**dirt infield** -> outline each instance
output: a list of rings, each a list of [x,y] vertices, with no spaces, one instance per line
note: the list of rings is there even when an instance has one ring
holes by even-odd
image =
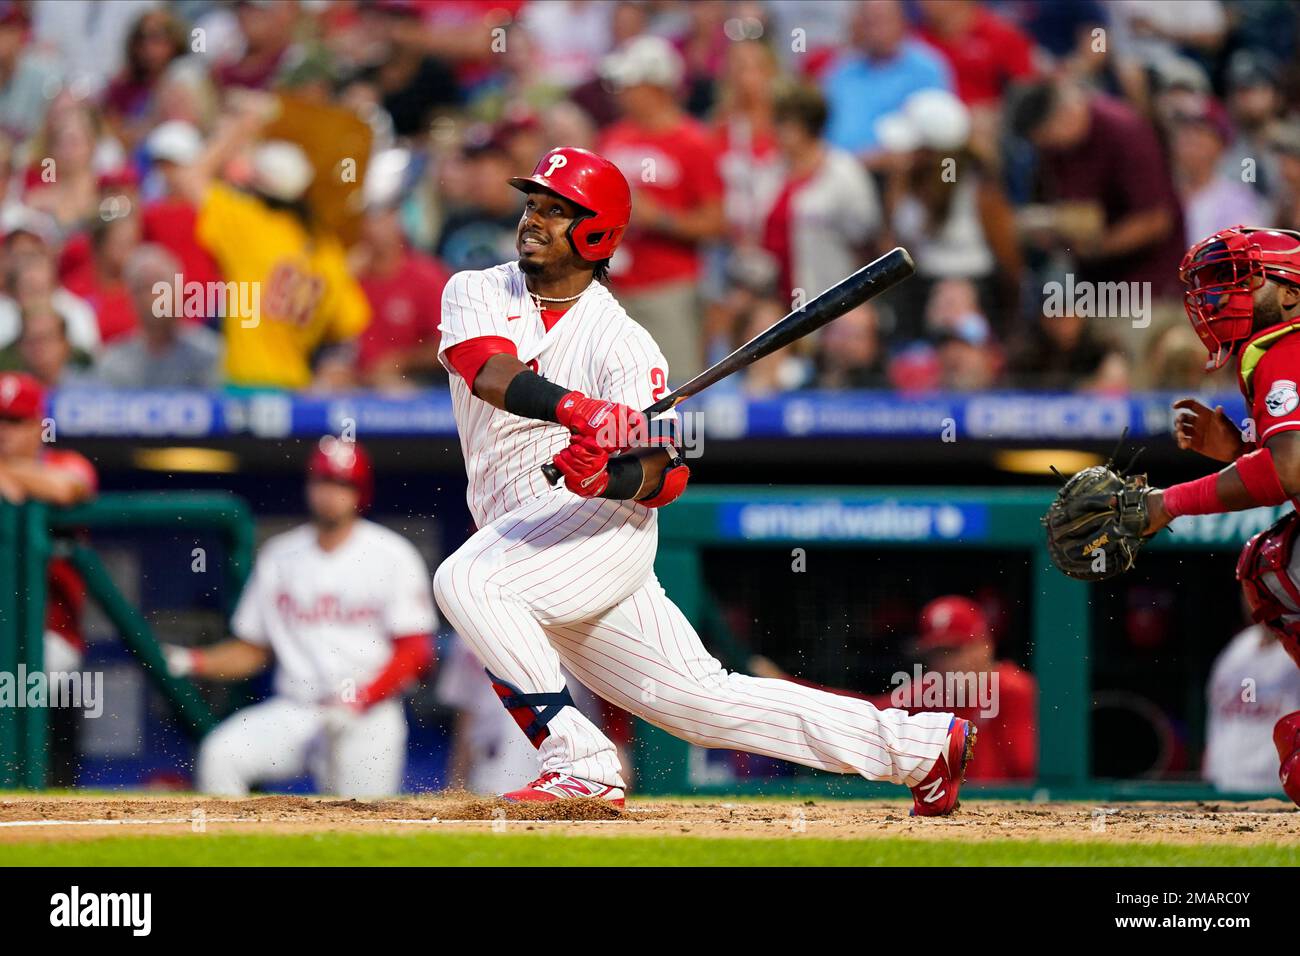
[[[1227,845],[1300,844],[1300,811],[1279,799],[1247,803],[1128,803],[1105,806],[1081,803],[1018,803],[970,800],[948,819],[913,819],[904,801],[727,801],[683,799],[631,801],[625,811],[594,801],[576,800],[555,804],[512,804],[460,792],[378,801],[276,796],[226,800],[187,796],[7,796],[0,799],[0,843],[92,839],[115,836],[188,832],[303,833],[506,829],[512,832],[569,832],[587,835],[783,837],[801,835],[838,839],[901,837],[970,841],[1018,839]]]

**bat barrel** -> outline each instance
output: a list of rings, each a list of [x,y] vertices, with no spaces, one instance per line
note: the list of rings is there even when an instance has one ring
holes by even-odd
[[[863,267],[792,312],[720,361],[645,409],[643,413],[649,418],[674,408],[679,403],[745,367],[824,326],[833,320],[904,281],[915,273],[915,263],[905,248],[896,248]],[[550,462],[541,467],[547,479],[553,486],[559,482],[561,474]]]
[[[758,360],[807,335],[854,308],[892,288],[915,273],[915,263],[906,248],[896,248],[863,267],[792,312],[718,363],[706,370],[643,411],[648,416],[659,414]]]

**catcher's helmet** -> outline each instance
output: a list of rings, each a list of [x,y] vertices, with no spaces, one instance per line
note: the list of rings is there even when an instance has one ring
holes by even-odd
[[[620,170],[608,160],[588,150],[572,147],[558,147],[544,154],[530,177],[512,177],[509,184],[525,193],[539,189],[555,194],[580,206],[587,213],[575,219],[567,232],[576,253],[585,260],[597,262],[610,257],[619,243],[630,219],[631,207],[630,187]]]
[[[1253,294],[1267,278],[1300,286],[1300,232],[1234,225],[1198,242],[1187,252],[1180,266],[1180,278],[1185,285],[1185,309],[1194,329],[1210,353],[1207,370],[1222,367],[1239,343],[1251,337],[1253,324]]]
[[[324,436],[319,442],[310,457],[307,471],[308,479],[320,479],[336,481],[350,485],[357,490],[359,495],[358,510],[364,512],[370,507],[373,497],[373,469],[368,453],[356,442],[342,440],[333,436]]]

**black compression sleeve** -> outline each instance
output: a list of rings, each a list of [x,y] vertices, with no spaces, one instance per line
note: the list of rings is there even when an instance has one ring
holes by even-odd
[[[522,417],[556,423],[556,409],[560,401],[570,391],[551,382],[529,369],[522,370],[509,382],[504,397],[504,407],[506,411]]]
[[[644,471],[640,458],[634,455],[623,455],[609,458],[607,469],[609,476],[609,483],[601,497],[613,500],[631,500],[636,496],[644,480]]]

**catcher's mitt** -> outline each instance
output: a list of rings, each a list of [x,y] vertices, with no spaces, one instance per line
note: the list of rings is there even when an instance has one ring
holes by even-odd
[[[1145,475],[1122,475],[1107,464],[1090,467],[1077,473],[1066,482],[1042,519],[1046,529],[1049,554],[1056,566],[1068,576],[1087,581],[1104,580],[1130,570],[1134,565],[1137,552],[1145,540],[1143,535],[1148,523],[1147,495],[1151,492]]]

